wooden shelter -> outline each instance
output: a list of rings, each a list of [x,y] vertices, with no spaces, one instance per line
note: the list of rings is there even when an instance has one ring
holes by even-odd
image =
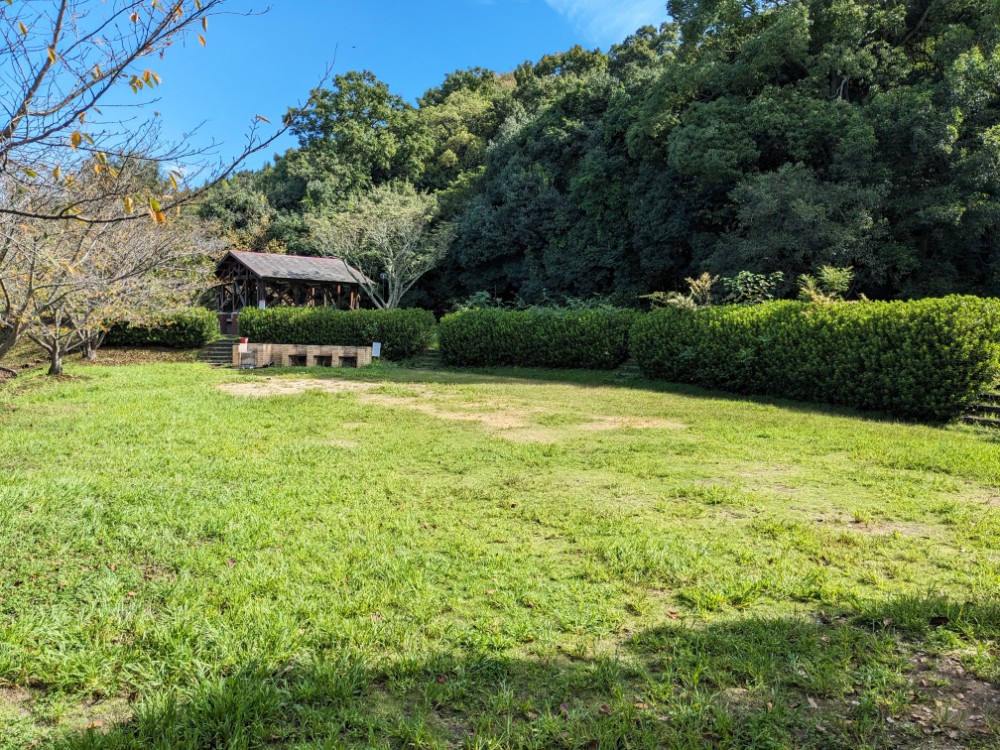
[[[238,315],[244,308],[282,306],[308,307],[331,306],[340,309],[359,309],[362,298],[362,289],[357,280],[364,278],[363,274],[339,258],[328,258],[236,251],[228,252],[215,269],[218,282],[215,288],[216,292],[220,330],[224,334],[238,335]]]

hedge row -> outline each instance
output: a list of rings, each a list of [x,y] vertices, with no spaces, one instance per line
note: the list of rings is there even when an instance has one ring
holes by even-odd
[[[136,347],[163,347],[181,349],[193,349],[202,347],[220,335],[217,314],[203,308],[191,308],[169,313],[156,320],[141,324],[117,323],[108,330],[103,342],[105,346]]]
[[[614,369],[628,358],[628,331],[638,315],[635,311],[610,308],[578,309],[553,309],[538,308],[521,311],[508,311],[493,309],[466,310],[444,317],[440,325],[440,343],[442,356],[445,364],[461,366],[513,366],[563,368]]]
[[[436,323],[433,313],[422,309],[365,310],[344,311],[331,308],[304,308],[277,307],[265,310],[246,308],[239,318],[240,333],[253,342],[283,344],[366,346],[381,341],[383,357],[392,360],[407,359],[425,351],[432,341]]]
[[[1000,333],[1000,301],[969,297],[952,297],[903,302],[875,302],[816,305],[782,301],[751,307],[720,307],[699,311],[661,308],[639,319],[631,331],[631,352],[647,377],[748,394],[758,394],[879,411],[903,417],[942,420],[957,416],[997,380]]]

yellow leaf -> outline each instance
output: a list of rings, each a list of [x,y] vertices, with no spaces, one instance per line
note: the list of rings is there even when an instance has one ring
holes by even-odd
[[[133,24],[138,23],[139,18],[138,13],[134,12],[129,17],[131,21]]]
[[[75,131],[70,137],[71,147],[75,150],[82,144],[83,137],[79,131]]]
[[[61,169],[58,165],[54,168],[53,172],[53,176],[55,180],[59,180],[61,177]]]
[[[37,177],[37,172],[30,168],[24,166],[23,173],[30,178]]]
[[[203,17],[201,22],[203,30],[207,31],[208,29],[208,19],[207,17]]]
[[[19,31],[20,31],[22,35],[26,35],[28,33],[28,29],[25,25],[24,23],[19,21],[18,23]]]
[[[175,191],[178,190],[178,182],[176,177],[174,173],[169,173],[169,180],[171,185]]]
[[[206,42],[205,38],[202,34],[198,34],[198,38],[199,42],[203,47],[206,46]]]
[[[49,47],[47,50],[49,61],[54,64],[57,60],[57,55],[55,50],[53,47]]]
[[[134,201],[131,196],[126,196],[123,202],[125,211],[131,215],[134,211]]]
[[[155,212],[160,212],[162,209],[160,202],[154,198],[150,198],[150,208]]]
[[[256,115],[255,119],[259,121],[261,121],[270,124],[271,121],[267,118],[261,115]]]

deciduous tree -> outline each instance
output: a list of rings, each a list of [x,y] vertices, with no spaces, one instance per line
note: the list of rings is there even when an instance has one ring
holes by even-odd
[[[359,270],[360,274],[352,274],[376,307],[386,309],[398,308],[403,298],[416,282],[441,261],[452,238],[451,225],[435,222],[438,207],[436,197],[418,192],[408,184],[398,183],[379,187],[357,202],[349,212],[323,217],[308,217],[313,234],[336,255]]]

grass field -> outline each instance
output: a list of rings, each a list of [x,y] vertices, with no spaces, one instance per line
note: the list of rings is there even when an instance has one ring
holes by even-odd
[[[219,371],[186,362],[71,368],[61,380],[27,375],[0,388],[0,747],[123,748],[655,748],[995,748],[1000,717],[1000,438],[990,433],[896,423],[799,405],[754,401],[596,374],[424,372],[387,367],[337,373]]]

